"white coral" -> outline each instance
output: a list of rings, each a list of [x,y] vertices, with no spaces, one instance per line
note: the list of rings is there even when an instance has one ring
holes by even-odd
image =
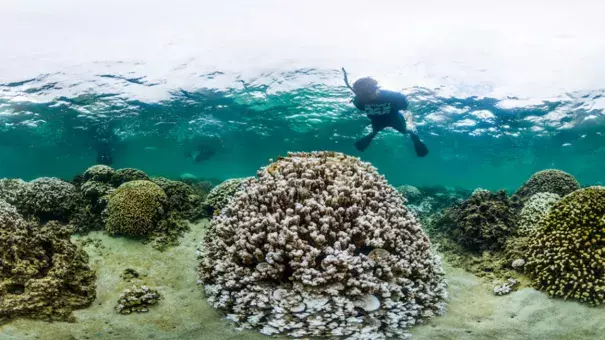
[[[542,218],[547,215],[553,205],[561,199],[559,195],[545,192],[543,193],[538,193],[531,196],[524,205],[519,215],[518,229],[518,233],[523,236],[527,236],[535,229]]]
[[[432,253],[428,238],[413,215],[404,207],[402,198],[370,164],[339,153],[316,152],[312,153],[294,153],[259,171],[258,178],[244,182],[238,193],[212,222],[206,235],[200,265],[200,275],[209,302],[213,307],[223,309],[243,328],[258,328],[265,334],[286,334],[299,337],[339,336],[351,339],[384,339],[388,337],[407,337],[411,326],[443,312],[447,293],[439,258]]]

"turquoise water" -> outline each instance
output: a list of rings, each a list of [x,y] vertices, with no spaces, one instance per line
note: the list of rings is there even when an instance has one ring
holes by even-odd
[[[332,150],[362,157],[376,166],[393,184],[440,185],[514,190],[534,171],[553,167],[572,173],[584,185],[601,183],[605,149],[603,88],[605,47],[602,38],[601,4],[557,2],[547,5],[517,1],[487,6],[476,0],[467,0],[454,4],[437,1],[401,3],[383,0],[372,7],[361,1],[310,2],[297,7],[272,0],[219,4],[210,2],[166,1],[93,1],[84,9],[72,0],[62,0],[52,3],[8,1],[1,4],[0,23],[9,34],[0,37],[0,45],[7,49],[0,62],[0,177],[60,176],[69,179],[95,162],[95,130],[102,129],[110,138],[114,152],[114,167],[138,167],[153,175],[176,176],[187,171],[200,177],[222,179],[251,175],[270,159],[289,151]],[[414,157],[410,142],[393,131],[384,131],[364,154],[357,152],[352,143],[369,130],[367,118],[355,111],[339,70],[345,66],[353,80],[370,74],[385,87],[408,95],[419,132],[432,152],[425,160]],[[209,157],[199,163],[191,160],[201,144]]]
[[[105,81],[127,88],[151,89],[157,84],[142,77],[132,79],[110,74],[98,75],[96,92],[69,97],[59,95],[64,85],[54,80],[59,75],[45,75],[24,81],[1,84],[0,155],[3,165],[0,169],[0,177],[19,177],[27,179],[43,176],[57,176],[69,179],[95,162],[99,138],[107,138],[113,150],[114,168],[135,167],[154,175],[177,177],[182,173],[191,173],[202,178],[224,179],[252,175],[271,158],[293,151],[332,150],[361,157],[375,165],[393,184],[440,185],[514,190],[535,171],[554,167],[569,172],[585,185],[601,183],[605,164],[605,115],[595,104],[603,98],[604,90],[570,93],[558,98],[527,103],[516,98],[468,97],[446,96],[443,89],[417,87],[397,89],[408,95],[419,133],[431,151],[428,157],[421,159],[415,156],[410,141],[393,130],[385,130],[363,154],[353,147],[354,141],[367,133],[369,120],[350,104],[351,94],[345,86],[337,84],[341,77],[339,70],[299,69],[270,73],[252,81],[233,81],[226,89],[204,88],[193,91],[177,89],[170,91],[169,98],[159,101],[131,100],[119,91],[103,91]],[[314,79],[303,86],[289,90],[281,89],[302,79]],[[217,72],[203,77],[217,81],[233,77]],[[192,158],[200,148],[209,152],[207,159],[196,161]],[[14,99],[44,97],[54,97],[42,102]]]

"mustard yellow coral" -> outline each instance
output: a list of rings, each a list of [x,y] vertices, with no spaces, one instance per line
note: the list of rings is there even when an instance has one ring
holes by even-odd
[[[158,228],[160,220],[162,219],[167,202],[167,197],[164,191],[156,184],[150,181],[144,180],[136,180],[122,184],[111,195],[108,202],[106,216],[106,230],[111,234],[118,234],[130,236],[144,236],[149,234]]]
[[[568,195],[552,207],[550,213],[542,220],[537,228],[530,237],[528,262],[526,266],[528,272],[532,277],[537,288],[546,291],[552,296],[574,299],[594,305],[602,304],[605,300],[605,187],[591,187],[576,191]]]

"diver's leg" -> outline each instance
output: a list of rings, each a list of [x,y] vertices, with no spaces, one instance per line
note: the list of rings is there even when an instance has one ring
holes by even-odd
[[[355,143],[355,146],[357,150],[363,152],[370,144],[375,136],[383,129],[387,126],[381,120],[377,119],[372,119],[372,132],[359,140]]]
[[[424,157],[429,153],[428,149],[424,143],[420,139],[417,134],[416,129],[406,129],[406,120],[402,112],[398,112],[394,118],[391,126],[398,131],[403,134],[409,134],[414,146],[416,153],[418,157]]]

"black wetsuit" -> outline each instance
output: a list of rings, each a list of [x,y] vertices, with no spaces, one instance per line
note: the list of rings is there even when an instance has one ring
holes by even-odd
[[[415,131],[408,131],[406,127],[406,121],[403,115],[400,111],[408,109],[409,103],[406,97],[402,93],[384,90],[379,90],[378,96],[371,100],[362,100],[357,97],[354,98],[353,103],[358,109],[364,112],[371,121],[372,127],[372,132],[355,143],[355,147],[362,152],[369,146],[373,138],[382,130],[388,126],[403,134],[409,134],[411,138],[418,156],[423,157],[428,154],[428,150],[425,145],[421,142]]]
[[[406,122],[402,114],[399,113],[400,110],[407,110],[409,103],[406,97],[402,94],[398,92],[383,90],[379,90],[378,96],[374,99],[367,101],[362,101],[357,97],[354,98],[353,103],[358,109],[364,112],[371,121],[373,130],[376,133],[387,127],[391,127],[402,133],[406,133]]]

